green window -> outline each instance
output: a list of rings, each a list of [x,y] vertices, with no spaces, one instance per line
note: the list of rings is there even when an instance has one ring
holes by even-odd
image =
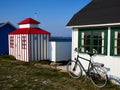
[[[79,29],[79,39],[78,37],[79,42],[78,46],[82,48],[81,49],[80,52],[85,53],[86,51],[90,51],[91,52],[96,51],[93,53],[102,54],[107,54],[107,27],[106,29],[102,29],[98,28],[100,29],[86,29],[82,30],[84,29]]]
[[[111,28],[112,32],[111,30],[111,50],[110,48],[111,52],[111,55],[120,56],[120,28]]]

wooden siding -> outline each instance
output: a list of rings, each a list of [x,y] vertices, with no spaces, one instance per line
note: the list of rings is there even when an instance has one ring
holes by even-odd
[[[17,60],[19,60],[27,62],[30,60],[32,61],[39,60],[47,60],[48,58],[48,49],[49,35],[45,34],[29,34],[31,35],[25,34],[20,34],[16,35],[9,35],[9,54],[15,56]],[[25,36],[27,41],[26,48],[22,48],[22,44],[21,37],[24,36]],[[11,36],[14,37],[14,48],[11,48],[10,45],[10,38]]]
[[[30,55],[30,60],[33,60],[31,61],[36,60],[38,61],[39,60],[47,60],[48,58],[48,47],[49,35],[45,34],[40,34],[42,35],[38,34],[32,34],[30,35],[29,36],[29,55],[30,53],[29,57]],[[46,39],[44,38],[46,35]]]
[[[26,34],[20,34],[18,35],[9,35],[9,54],[15,56],[17,60],[19,60],[27,62],[29,61],[28,52],[28,35]],[[21,37],[24,36],[26,37],[26,43],[27,41],[26,47],[24,50],[22,47],[22,42]],[[12,49],[10,46],[10,36],[14,37],[14,46]]]

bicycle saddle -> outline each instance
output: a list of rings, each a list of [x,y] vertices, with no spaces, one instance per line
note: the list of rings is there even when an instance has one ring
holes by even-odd
[[[91,58],[94,54],[95,53],[88,52],[87,53]]]

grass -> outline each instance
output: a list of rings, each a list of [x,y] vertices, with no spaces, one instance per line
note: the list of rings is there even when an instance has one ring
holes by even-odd
[[[75,79],[71,78],[68,74],[64,72],[60,72],[59,70],[51,68],[47,62],[47,64],[42,62],[23,62],[10,59],[9,58],[8,56],[4,56],[8,58],[5,58],[0,56],[0,90],[102,90],[97,88],[90,82],[90,80],[85,81],[87,82],[83,82],[79,79]],[[110,83],[105,87],[101,89],[103,90],[120,90],[120,86],[119,86]]]

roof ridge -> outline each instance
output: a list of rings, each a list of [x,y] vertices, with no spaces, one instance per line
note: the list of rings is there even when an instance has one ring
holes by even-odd
[[[9,22],[1,23],[0,24],[0,28],[6,25],[7,24],[11,25],[12,27],[16,28],[12,23],[8,21]]]
[[[19,22],[18,24],[40,24],[40,22],[32,18],[25,18],[25,19]]]

